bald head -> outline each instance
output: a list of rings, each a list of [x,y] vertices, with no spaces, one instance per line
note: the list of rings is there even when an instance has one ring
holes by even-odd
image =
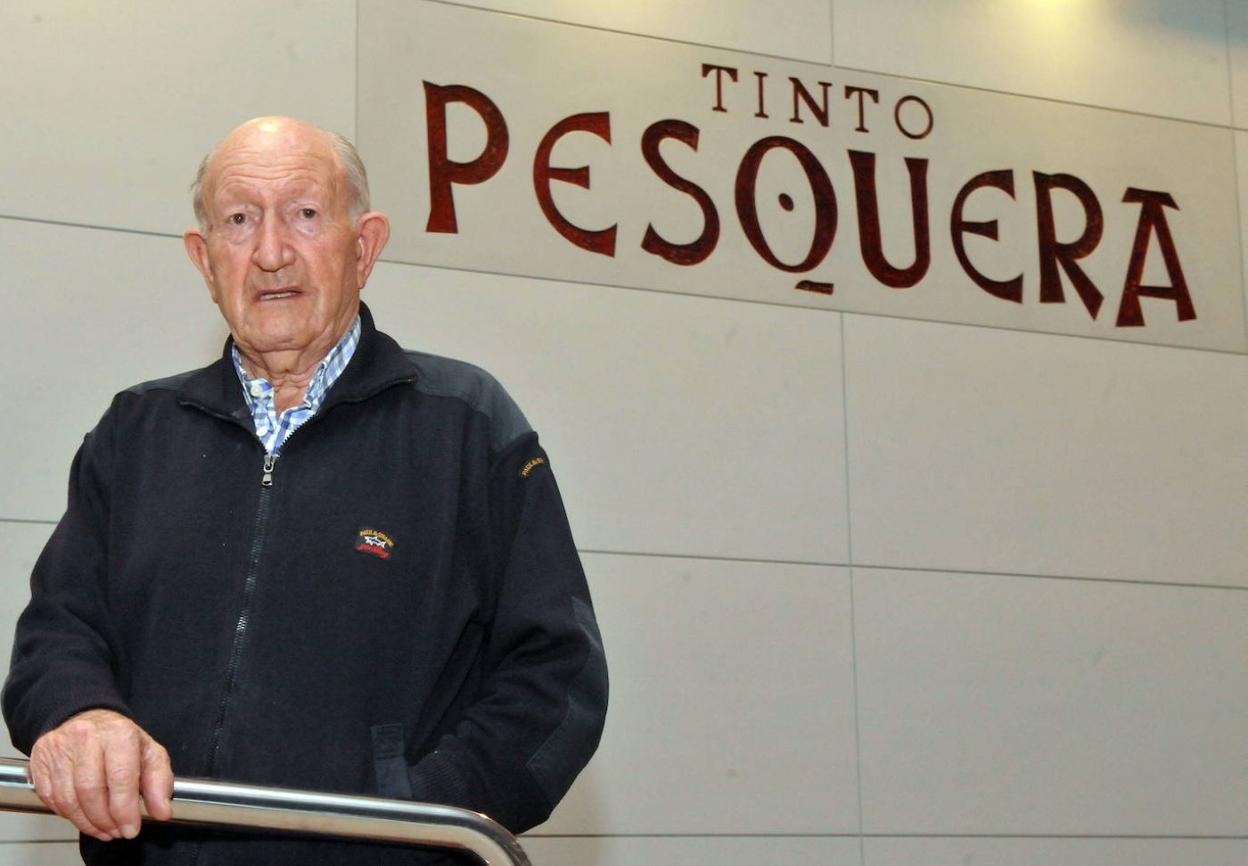
[[[193,207],[196,219],[202,230],[208,228],[208,209],[206,203],[211,194],[215,168],[220,156],[239,149],[282,147],[293,151],[318,152],[333,162],[338,181],[346,187],[349,217],[354,220],[370,209],[370,196],[366,170],[354,145],[345,137],[297,118],[281,116],[267,116],[252,119],[235,128],[201,161],[191,188]]]

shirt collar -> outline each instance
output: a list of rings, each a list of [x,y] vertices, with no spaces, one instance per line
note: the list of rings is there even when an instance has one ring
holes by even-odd
[[[358,313],[352,325],[338,342],[321,361],[306,390],[303,403],[300,407],[314,413],[319,409],[325,395],[344,370],[358,347],[361,333],[361,321]],[[231,343],[231,351],[234,364],[248,406],[254,416],[259,406],[266,406],[273,412],[273,385],[262,377],[251,378],[242,366],[241,355],[236,344]]]

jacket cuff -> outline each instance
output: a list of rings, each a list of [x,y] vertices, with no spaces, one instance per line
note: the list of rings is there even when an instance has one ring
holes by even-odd
[[[43,706],[33,708],[29,715],[32,725],[13,725],[12,739],[14,746],[28,756],[34,744],[44,734],[56,728],[77,714],[93,709],[105,709],[113,711],[132,719],[132,711],[117,695],[109,690],[64,690],[69,693],[57,694],[55,700],[50,700]],[[34,731],[28,739],[21,734],[27,731]]]

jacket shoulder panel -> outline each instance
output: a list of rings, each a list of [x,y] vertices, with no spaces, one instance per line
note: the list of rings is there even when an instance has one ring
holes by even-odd
[[[190,378],[200,372],[202,368],[187,371],[170,376],[136,384],[125,389],[123,393],[141,396],[153,391],[179,391]]]
[[[463,401],[473,411],[485,416],[490,426],[490,447],[495,453],[500,452],[519,437],[532,432],[532,428],[519,408],[499,382],[489,373],[481,368],[466,362],[421,352],[405,350],[405,355],[417,371],[415,387],[419,392]]]

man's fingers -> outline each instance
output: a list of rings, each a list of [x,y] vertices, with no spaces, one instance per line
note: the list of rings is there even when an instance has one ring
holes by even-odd
[[[119,833],[116,822],[111,815],[104,750],[85,748],[80,750],[72,764],[72,787],[77,806],[87,823],[109,838],[116,838]],[[65,815],[84,831],[90,833],[70,814]]]
[[[106,842],[116,838],[111,834],[97,827],[85,814],[76,801],[67,811],[59,813],[71,822],[76,829],[85,834]]]
[[[28,773],[35,789],[36,794],[44,804],[55,811],[55,807],[52,797],[52,783],[51,770],[47,762],[43,759],[38,747],[32,751],[32,757],[28,769]]]
[[[40,737],[32,750],[30,775],[37,795],[54,811],[71,821],[81,832],[105,841],[124,836],[133,838],[141,829],[140,793],[153,804],[148,809],[154,817],[169,817],[172,779],[167,752],[131,720],[114,711],[86,710]]]
[[[51,767],[50,788],[49,793],[52,809],[68,820],[81,832],[106,841],[113,838],[109,832],[97,825],[85,811],[79,791],[80,770],[90,776],[90,768],[83,771],[79,764],[64,756]]]
[[[140,765],[141,756],[138,733],[136,729],[123,731],[107,745],[104,752],[107,792],[108,825],[96,823],[108,830],[115,828],[121,836],[132,838],[138,834],[141,821],[139,809]],[[94,815],[88,814],[95,821]]]
[[[144,744],[142,752],[142,777],[141,784],[143,800],[148,813],[153,818],[159,820],[169,820],[172,816],[171,800],[173,788],[173,776],[167,751],[149,736],[144,735]]]
[[[78,830],[101,840],[107,840],[111,838],[87,819],[78,802],[74,781],[73,765],[62,754],[49,754],[57,750],[49,747],[40,748],[38,743],[31,756],[30,775],[37,795],[41,801],[56,813],[71,821]]]

